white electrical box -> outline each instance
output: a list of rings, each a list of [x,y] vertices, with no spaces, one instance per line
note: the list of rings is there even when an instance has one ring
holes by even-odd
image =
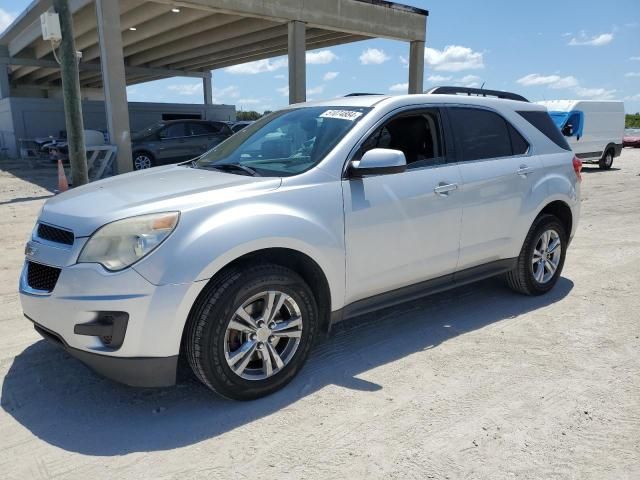
[[[40,16],[41,23],[42,35],[43,40],[48,41],[61,41],[61,32],[58,13],[46,12]]]

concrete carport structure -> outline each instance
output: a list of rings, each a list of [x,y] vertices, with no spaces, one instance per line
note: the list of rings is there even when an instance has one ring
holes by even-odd
[[[83,53],[79,64],[81,88],[103,88],[110,139],[118,146],[118,172],[131,171],[131,153],[126,86],[158,79],[179,76],[203,78],[205,104],[213,103],[211,70],[288,54],[290,103],[304,102],[306,95],[306,50],[328,47],[373,38],[385,38],[410,42],[408,79],[409,93],[421,93],[423,85],[424,57],[427,11],[382,0],[69,0],[73,16],[76,48]],[[52,7],[52,0],[35,0],[0,37],[0,98],[9,96],[12,85],[44,88],[60,85],[60,72],[50,43],[42,40],[39,16]]]

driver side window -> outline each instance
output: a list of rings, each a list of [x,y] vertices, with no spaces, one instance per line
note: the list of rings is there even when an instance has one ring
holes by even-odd
[[[437,110],[427,110],[419,113],[403,114],[393,118],[380,127],[364,141],[360,148],[359,157],[367,151],[376,148],[382,148],[399,150],[404,153],[407,163],[407,168],[416,168],[443,163],[444,151],[442,139],[440,117]]]

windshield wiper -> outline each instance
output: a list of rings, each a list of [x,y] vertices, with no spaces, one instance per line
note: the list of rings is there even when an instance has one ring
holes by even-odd
[[[257,171],[250,167],[237,163],[220,163],[216,164],[211,164],[200,166],[197,168],[217,169],[223,171],[229,171],[244,172],[244,173],[254,177],[261,176]]]

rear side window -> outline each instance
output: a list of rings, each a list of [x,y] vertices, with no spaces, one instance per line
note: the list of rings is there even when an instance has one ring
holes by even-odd
[[[485,110],[470,108],[449,108],[449,114],[452,125],[452,130],[458,141],[460,149],[461,160],[466,161],[512,156],[513,155],[511,135],[506,121],[496,113]]]
[[[512,149],[513,155],[522,155],[526,154],[529,149],[529,144],[515,128],[511,124],[507,122],[508,127],[511,140]]]
[[[518,111],[517,113],[525,119],[554,143],[561,148],[565,150],[571,150],[571,149],[564,137],[550,116],[546,111]]]

